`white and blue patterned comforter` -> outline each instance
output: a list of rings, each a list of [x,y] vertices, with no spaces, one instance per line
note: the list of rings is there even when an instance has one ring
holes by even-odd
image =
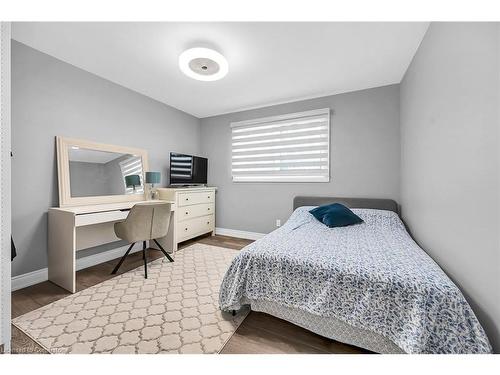
[[[277,302],[282,305],[326,317],[334,317],[358,328],[369,329],[391,340],[407,353],[491,353],[491,347],[487,337],[471,308],[460,291],[433,260],[412,240],[398,216],[390,211],[364,209],[352,209],[355,213],[363,219],[365,223],[341,228],[329,228],[318,221],[308,212],[313,207],[299,207],[292,215],[285,225],[243,249],[233,261],[224,278],[220,292],[220,308],[225,311],[239,309],[246,299]]]

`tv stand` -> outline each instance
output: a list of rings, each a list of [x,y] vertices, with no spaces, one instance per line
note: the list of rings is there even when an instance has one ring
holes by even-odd
[[[206,233],[211,233],[215,236],[215,200],[216,188],[203,186],[190,186],[186,187],[176,186],[167,188],[158,188],[159,200],[165,200],[174,201],[178,210],[175,216],[175,223],[176,239],[177,243],[193,238]]]

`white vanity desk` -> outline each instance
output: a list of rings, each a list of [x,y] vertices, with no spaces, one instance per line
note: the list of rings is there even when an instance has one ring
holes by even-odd
[[[91,141],[60,137],[56,137],[59,197],[59,207],[48,209],[48,276],[49,280],[73,293],[76,292],[76,255],[78,251],[118,241],[114,231],[114,223],[125,220],[130,210],[135,204],[143,202],[150,193],[147,189],[145,173],[149,171],[147,151],[131,147],[97,143]],[[171,219],[166,237],[156,239],[166,251],[175,254],[177,247],[175,211],[176,202],[168,198],[161,201],[171,203]]]
[[[50,208],[48,214],[49,239],[48,246],[48,276],[49,280],[73,293],[76,293],[76,253],[81,250],[113,242],[119,241],[114,232],[114,222],[123,221],[127,216],[130,208],[139,202],[127,202],[56,208]],[[161,201],[171,203],[171,219],[168,233],[166,237],[157,239],[165,250],[174,254],[177,249],[177,240],[175,236],[175,201]],[[151,243],[149,247],[156,247]]]

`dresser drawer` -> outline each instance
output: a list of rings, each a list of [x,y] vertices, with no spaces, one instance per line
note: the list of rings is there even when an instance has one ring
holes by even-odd
[[[178,194],[178,205],[179,207],[191,205],[200,204],[213,203],[215,200],[215,191],[206,191],[202,192],[182,192]]]
[[[192,219],[197,217],[209,215],[215,213],[215,207],[214,203],[208,203],[204,204],[199,204],[195,205],[185,206],[178,210],[177,214],[178,216],[178,221],[182,222],[183,221]]]
[[[181,241],[197,236],[214,230],[215,219],[215,215],[209,215],[207,216],[199,217],[188,220],[183,221],[179,223],[178,232],[178,240]]]

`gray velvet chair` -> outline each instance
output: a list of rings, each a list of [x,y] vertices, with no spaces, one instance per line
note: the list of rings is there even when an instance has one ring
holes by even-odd
[[[145,277],[147,280],[147,265],[146,242],[152,239],[170,262],[174,261],[158,242],[156,239],[166,236],[169,228],[171,212],[171,208],[169,203],[157,202],[136,203],[130,211],[125,221],[115,223],[114,226],[115,233],[117,237],[126,241],[131,244],[127,251],[113,270],[112,275],[116,273],[129,253],[132,249],[135,243],[143,241],[143,256],[145,272]]]

